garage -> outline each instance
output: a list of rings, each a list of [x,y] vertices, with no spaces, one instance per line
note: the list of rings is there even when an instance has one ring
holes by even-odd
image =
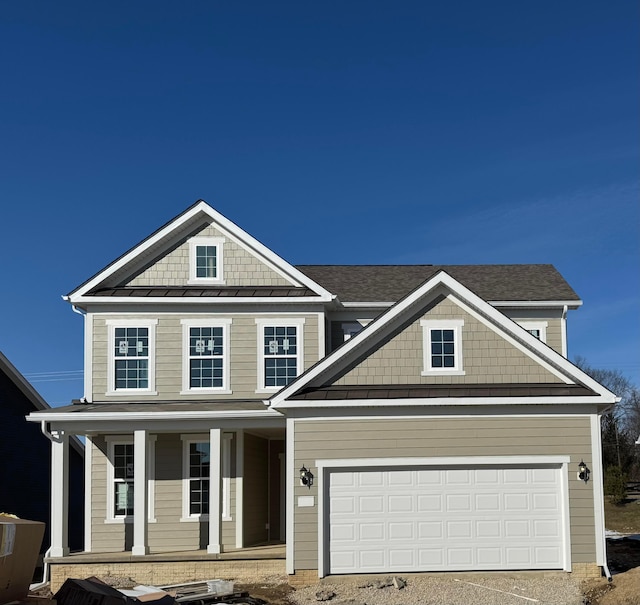
[[[327,481],[324,536],[327,574],[435,571],[565,569],[566,517],[561,465],[515,466],[477,466],[441,466],[327,469]]]

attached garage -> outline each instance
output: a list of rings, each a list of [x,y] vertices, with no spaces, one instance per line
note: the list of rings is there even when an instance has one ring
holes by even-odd
[[[566,467],[559,461],[549,464],[528,464],[420,465],[326,468],[323,475],[323,526],[320,531],[325,574],[377,573],[435,571],[567,569],[569,557],[568,504],[566,490]]]

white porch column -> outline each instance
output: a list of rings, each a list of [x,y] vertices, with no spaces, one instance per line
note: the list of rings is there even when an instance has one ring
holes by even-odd
[[[207,552],[211,554],[216,554],[221,552],[221,502],[222,455],[222,431],[218,428],[210,429],[210,487],[209,496],[210,500],[209,505],[209,540]]]
[[[51,431],[51,525],[50,529],[51,543],[50,557],[62,557],[68,555],[69,551],[68,544],[68,496],[69,488],[68,484],[69,466],[69,438],[67,433],[63,431]]]
[[[134,519],[132,555],[144,555],[148,553],[147,535],[148,511],[147,476],[147,440],[148,434],[146,430],[134,430]]]

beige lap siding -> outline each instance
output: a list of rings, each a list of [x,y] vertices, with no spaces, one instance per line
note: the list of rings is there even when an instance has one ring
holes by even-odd
[[[317,473],[316,460],[380,458],[402,458],[569,455],[572,459],[569,468],[569,497],[571,540],[571,558],[573,563],[592,563],[596,561],[592,485],[578,480],[576,474],[579,459],[592,461],[590,417],[564,416],[551,418],[530,417],[490,418],[485,417],[440,419],[398,419],[311,421],[295,421],[295,457],[294,468],[299,468],[304,464]],[[317,506],[306,508],[294,507],[295,569],[318,569],[318,493],[316,485],[310,489],[296,485],[293,496],[315,495]]]
[[[181,521],[183,514],[183,442],[180,434],[158,434],[155,444],[154,521],[148,524],[148,545],[151,553],[190,551],[208,548],[208,521]],[[106,523],[107,473],[106,441],[102,435],[94,438],[92,465],[92,552],[101,553],[130,551],[133,525],[120,522]],[[236,547],[236,487],[235,440],[231,441],[230,501],[231,521],[222,521],[222,544],[225,549]]]
[[[262,395],[256,393],[258,382],[258,328],[255,319],[291,319],[293,326],[298,319],[303,318],[304,370],[319,360],[318,314],[294,315],[232,314],[203,314],[200,318],[203,322],[219,319],[231,319],[233,323],[229,326],[230,340],[230,359],[225,362],[230,364],[230,388],[233,394],[199,394],[195,391],[183,395],[183,377],[182,372],[184,351],[182,317],[175,315],[120,315],[96,316],[93,322],[93,401],[108,401],[137,402],[170,400],[207,401],[256,398]],[[146,395],[142,393],[122,394],[105,396],[108,389],[108,355],[113,353],[108,342],[108,331],[106,320],[137,319],[141,321],[158,318],[156,330],[155,384],[157,395]]]

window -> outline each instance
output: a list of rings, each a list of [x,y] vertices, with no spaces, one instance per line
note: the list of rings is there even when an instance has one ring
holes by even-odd
[[[229,389],[229,327],[231,323],[231,319],[221,319],[213,321],[198,319],[187,319],[182,321],[184,337],[183,389],[182,394],[191,394],[195,392],[206,393],[232,393]]]
[[[210,443],[192,443],[188,443],[188,481],[189,503],[189,516],[198,515],[208,515],[209,511],[210,459]]]
[[[424,348],[424,369],[421,375],[441,375],[464,374],[462,364],[462,343],[461,334],[464,320],[422,320],[420,324],[423,328]]]
[[[210,496],[210,471],[212,461],[211,457],[209,435],[183,435],[183,512],[182,521],[188,521],[207,520],[209,514]],[[222,504],[221,515],[223,521],[232,520],[230,513],[230,456],[232,433],[224,433],[222,443]],[[213,461],[214,465],[218,463],[217,459]]]
[[[296,378],[302,369],[303,359],[303,328],[304,320],[256,320],[258,327],[259,366],[258,371],[259,382],[257,390],[274,390],[287,385]]]
[[[190,276],[189,283],[194,284],[220,284],[224,283],[223,276],[223,246],[224,238],[202,237],[195,237],[190,240]]]
[[[133,515],[134,491],[134,447],[133,443],[121,443],[113,445],[113,465],[114,481],[113,485],[114,495],[114,500],[113,517],[115,518]]]
[[[109,335],[110,350],[108,370],[108,394],[129,393],[133,391],[153,394],[154,384],[154,370],[155,330],[156,320],[107,320]]]
[[[107,500],[106,523],[131,522],[134,514],[134,481],[135,477],[134,464],[134,445],[131,439],[121,436],[106,436],[107,444]],[[154,476],[155,472],[155,447],[156,435],[149,435],[147,442],[147,479],[148,501],[148,521],[154,522],[155,484]]]
[[[518,321],[517,323],[531,334],[540,340],[546,343],[546,334],[548,322],[544,321]]]

